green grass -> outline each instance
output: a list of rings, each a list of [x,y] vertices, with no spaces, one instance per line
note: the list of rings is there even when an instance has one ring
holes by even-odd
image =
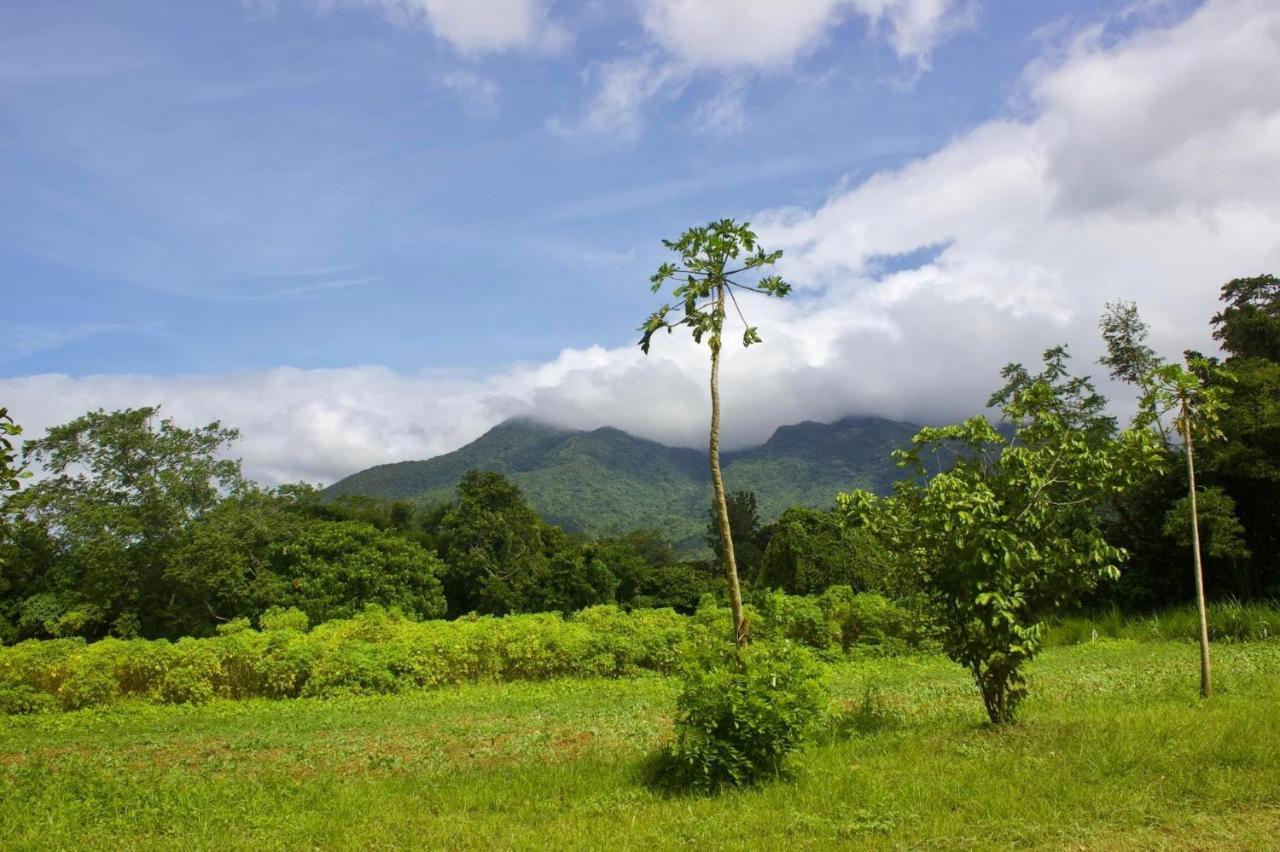
[[[694,844],[716,848],[830,848],[834,846],[1265,849],[1280,833],[1280,642],[1216,646],[1217,695],[1207,702],[1197,699],[1197,649],[1189,643],[1103,641],[1048,651],[1032,668],[1032,691],[1021,723],[1005,731],[984,726],[980,703],[961,669],[938,657],[855,659],[831,667],[831,688],[837,700],[868,709],[860,734],[826,737],[797,761],[792,778],[714,798],[664,796],[643,784],[646,761],[668,734],[675,686],[661,677],[477,685],[367,698],[223,701],[196,708],[121,704],[107,709],[0,719],[0,848],[300,848],[304,847],[649,848]]]

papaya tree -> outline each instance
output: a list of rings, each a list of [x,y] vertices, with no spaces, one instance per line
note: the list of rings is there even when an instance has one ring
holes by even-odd
[[[1194,352],[1185,353],[1185,365],[1165,362],[1144,342],[1149,328],[1140,320],[1135,304],[1122,302],[1109,305],[1099,325],[1109,352],[1100,361],[1110,368],[1114,378],[1136,386],[1141,391],[1135,425],[1150,428],[1160,435],[1167,451],[1174,451],[1179,443],[1186,468],[1188,493],[1185,513],[1189,523],[1196,601],[1199,622],[1201,695],[1208,698],[1211,693],[1211,673],[1195,452],[1197,440],[1212,440],[1222,436],[1217,422],[1224,407],[1223,390],[1231,377],[1209,360]]]
[[[1188,479],[1188,504],[1196,600],[1199,624],[1201,682],[1200,695],[1207,698],[1211,693],[1210,654],[1198,500],[1195,449],[1197,439],[1211,440],[1221,436],[1218,426],[1218,418],[1223,405],[1220,386],[1208,383],[1202,378],[1214,369],[1207,359],[1188,352],[1186,367],[1175,363],[1163,364],[1143,378],[1144,393],[1139,407],[1140,417],[1159,423],[1163,414],[1173,414],[1174,428],[1181,441]]]
[[[728,303],[743,322],[742,345],[746,347],[762,341],[757,328],[747,322],[738,304],[736,291],[784,298],[792,287],[778,275],[758,275],[761,270],[776,263],[783,256],[781,251],[766,252],[748,223],[739,223],[727,218],[685,231],[678,240],[662,240],[664,246],[678,255],[680,261],[663,263],[651,278],[652,291],[657,293],[670,281],[676,282],[671,293],[673,301],[657,308],[640,328],[642,352],[648,354],[654,333],[664,329],[669,333],[680,326],[688,329],[696,343],[706,342],[710,351],[710,387],[711,403],[709,450],[714,507],[721,546],[720,553],[733,620],[734,642],[741,648],[747,639],[728,507],[719,456],[721,417],[719,375]]]

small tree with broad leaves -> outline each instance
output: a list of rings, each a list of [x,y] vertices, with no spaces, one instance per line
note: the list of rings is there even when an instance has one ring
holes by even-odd
[[[946,655],[970,670],[992,724],[1010,723],[1027,688],[1020,668],[1040,651],[1046,619],[1095,587],[1100,580],[1116,576],[1126,553],[1105,541],[1099,526],[1097,506],[1159,460],[1159,444],[1148,429],[1131,429],[1115,434],[1103,400],[1088,380],[1067,374],[1065,348],[1047,351],[1044,370],[1034,375],[1015,363],[1005,369],[1006,387],[992,398],[1012,428],[1012,437],[980,416],[953,426],[921,429],[909,450],[897,452],[898,461],[912,475],[896,484],[893,496],[884,499],[863,491],[838,495],[838,507],[847,524],[865,527],[918,568],[921,592],[933,612]]]
[[[22,479],[30,477],[30,473],[19,459],[18,449],[13,441],[23,433],[21,427],[12,421],[6,408],[0,406],[0,533],[4,533],[6,519],[8,512],[7,495],[18,490]]]
[[[664,262],[650,280],[655,294],[669,281],[677,282],[672,291],[673,302],[662,305],[641,326],[640,348],[647,355],[655,332],[687,326],[697,344],[706,340],[710,350],[711,415],[709,445],[713,497],[722,549],[722,560],[732,615],[735,644],[741,648],[747,639],[729,517],[719,458],[721,412],[719,373],[727,304],[731,302],[744,326],[742,342],[745,347],[762,341],[757,328],[749,324],[738,305],[735,290],[784,298],[792,288],[778,275],[761,276],[748,283],[734,276],[751,275],[775,263],[783,256],[781,251],[766,252],[748,223],[724,219],[685,231],[677,241],[663,240],[663,245],[679,255],[679,262]]]

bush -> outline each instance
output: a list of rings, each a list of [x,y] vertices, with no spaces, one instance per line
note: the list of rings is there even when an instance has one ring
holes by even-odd
[[[788,642],[756,642],[741,650],[725,643],[707,644],[694,653],[684,671],[684,685],[677,702],[675,738],[660,760],[660,780],[671,787],[710,792],[725,786],[741,786],[781,772],[788,757],[798,750],[820,717],[827,698],[820,681],[821,669],[810,651]]]
[[[53,697],[26,685],[0,685],[0,715],[20,715],[40,713],[57,709],[57,704]]]
[[[848,585],[828,588],[817,600],[817,605],[834,627],[842,647],[846,650],[857,644],[870,645],[896,644],[905,647],[918,647],[924,640],[923,620],[920,615],[898,603],[872,593],[855,593]]]
[[[790,640],[821,652],[840,649],[842,636],[840,624],[830,618],[814,598],[787,595],[779,592],[762,592],[752,595],[750,603],[756,617],[753,621],[753,635],[761,639],[779,639]]]
[[[119,684],[112,672],[99,665],[94,665],[92,660],[81,660],[72,670],[70,674],[57,690],[58,701],[64,709],[73,710],[94,706],[109,704],[119,695]]]
[[[264,631],[290,630],[298,632],[306,632],[310,625],[309,619],[306,613],[294,607],[285,608],[277,607],[272,607],[265,610],[259,618],[259,628]]]

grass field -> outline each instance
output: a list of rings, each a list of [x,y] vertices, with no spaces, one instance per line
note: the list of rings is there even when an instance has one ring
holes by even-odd
[[[667,796],[645,786],[645,766],[668,731],[675,686],[659,677],[467,686],[395,696],[337,699],[218,701],[202,707],[133,706],[0,719],[0,848],[273,848],[429,846],[459,848],[651,848],[693,844],[721,848],[828,848],[836,846],[1261,849],[1280,845],[1280,641],[1215,646],[1218,693],[1209,702],[1196,699],[1197,649],[1187,642],[1101,642],[1050,650],[1032,667],[1033,690],[1020,725],[999,732],[984,725],[980,702],[961,669],[938,657],[871,658],[840,663],[831,668],[832,693],[856,709],[854,730],[829,733],[797,762],[791,777],[759,788],[712,798]]]

